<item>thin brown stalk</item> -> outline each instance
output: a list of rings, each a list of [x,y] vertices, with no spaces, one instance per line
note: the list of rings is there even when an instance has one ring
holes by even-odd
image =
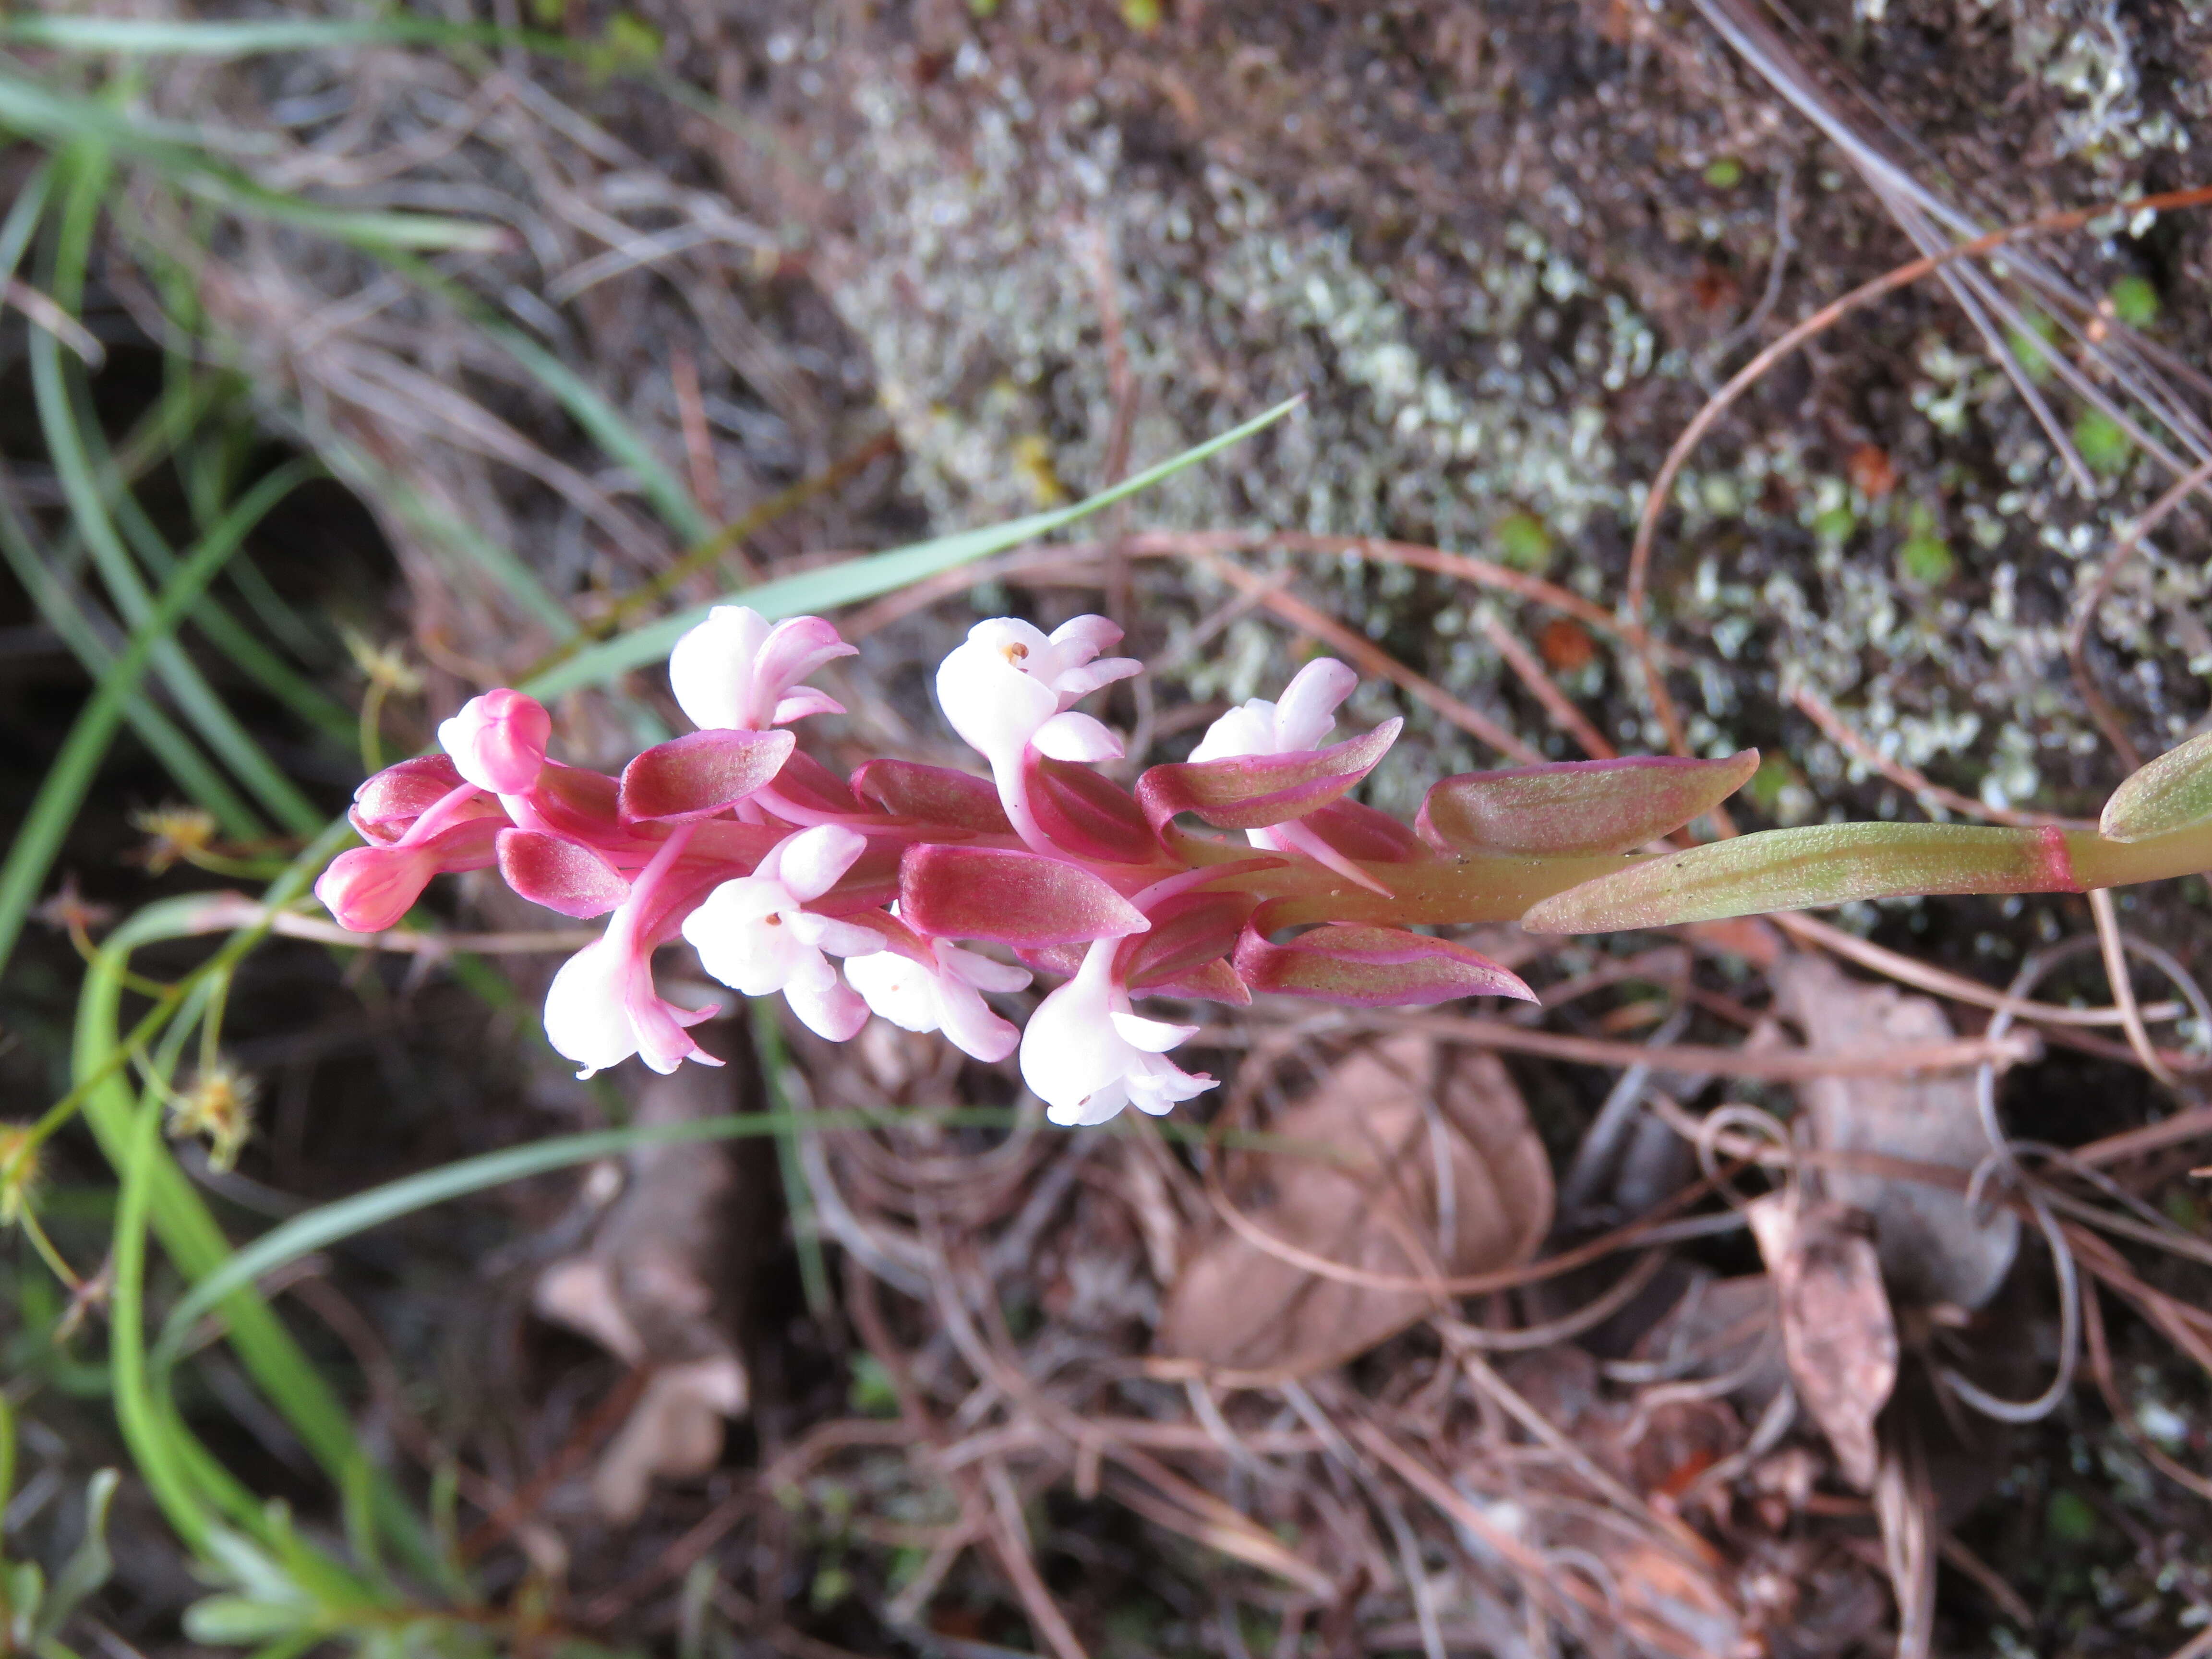
[[[1639,659],[1650,699],[1676,753],[1687,752],[1680,716],[1653,659],[1644,617],[1652,550],[1656,531],[1679,474],[1701,441],[1728,410],[1779,361],[1850,313],[1960,260],[1975,258],[2027,236],[2073,230],[2114,210],[2172,210],[2212,202],[2212,187],[2199,187],[2118,203],[2063,210],[1985,234],[1895,267],[1817,310],[1759,351],[1704,405],[1674,444],[1650,486],[1632,546],[1624,601],[1626,638]]]
[[[1925,775],[1884,753],[1850,726],[1808,686],[1801,684],[1793,690],[1792,701],[1833,743],[1897,787],[1967,818],[2017,827],[2056,826],[2074,830],[2095,828],[2088,822],[2036,812],[1992,807],[1931,781]]]
[[[1617,751],[1552,678],[1538,659],[1517,636],[1494,617],[1486,617],[1483,624],[1485,635],[1526,688],[1543,707],[1554,723],[1575,740],[1587,757],[1597,759],[1616,758]]]
[[[2167,1088],[2179,1088],[2179,1079],[2164,1062],[2151,1042],[2136,1001],[2126,956],[2126,943],[2119,929],[2114,900],[2109,889],[2094,889],[2087,894],[2110,987],[2131,1050],[2146,1070]]]
[[[2098,726],[2130,773],[2140,769],[2143,759],[2090,668],[2087,656],[2087,635],[2100,611],[2137,547],[2193,493],[2212,479],[2212,459],[2206,459],[2179,478],[2148,509],[2124,529],[2078,604],[2068,633],[2067,653],[2075,684]]]

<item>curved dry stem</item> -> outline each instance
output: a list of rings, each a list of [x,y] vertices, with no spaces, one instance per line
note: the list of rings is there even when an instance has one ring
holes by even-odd
[[[2087,638],[2098,614],[2136,549],[2193,493],[2212,479],[2212,459],[2207,459],[2181,476],[2156,501],[2122,532],[2077,607],[2067,636],[2067,653],[2074,681],[2092,716],[2130,772],[2139,770],[2144,762],[2116,711],[2097,682],[2087,659]]]
[[[2179,1079],[2161,1059],[2151,1042],[2135,996],[2126,958],[2126,944],[2119,929],[2115,906],[2110,890],[2092,890],[2088,896],[2107,976],[2129,1044],[2147,1072],[2169,1089],[2179,1088]]]
[[[1649,632],[1644,619],[1652,550],[1658,524],[1680,472],[1698,444],[1731,406],[1779,361],[1850,313],[1960,260],[1974,258],[2027,236],[2075,229],[2114,210],[2171,210],[2212,203],[2212,187],[2198,187],[2118,203],[2060,211],[1986,234],[1895,267],[1819,309],[1760,350],[1706,403],[1674,444],[1652,483],[1633,539],[1624,599],[1623,631],[1643,668],[1648,692],[1675,753],[1687,752],[1680,714],[1650,655]]]

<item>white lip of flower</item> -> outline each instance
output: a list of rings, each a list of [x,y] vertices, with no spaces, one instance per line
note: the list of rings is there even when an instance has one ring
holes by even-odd
[[[842,706],[822,691],[797,684],[828,661],[858,651],[838,636],[833,625],[818,617],[792,618],[774,625],[748,606],[719,605],[678,641],[668,659],[672,690],[686,716],[700,729],[763,729],[815,714],[843,712]]]
[[[849,1039],[865,1022],[869,1010],[861,998],[841,981],[824,953],[856,957],[882,950],[883,936],[864,927],[808,912],[802,907],[833,887],[865,849],[866,837],[845,826],[824,825],[800,831],[777,844],[750,875],[721,884],[683,923],[682,930],[710,975],[746,995],[758,998],[781,990],[802,1022],[834,1042]]]
[[[932,939],[934,967],[890,949],[850,958],[845,967],[846,978],[876,1014],[911,1032],[941,1030],[961,1050],[981,1060],[994,1062],[1012,1053],[1021,1037],[1018,1029],[991,1011],[980,993],[1025,989],[1033,976],[1026,970],[1006,965],[943,939]]]
[[[1050,994],[1032,1014],[1020,1044],[1020,1065],[1024,1081],[1046,1103],[1048,1121],[1062,1127],[1091,1126],[1109,1121],[1129,1103],[1154,1116],[1216,1085],[1208,1075],[1186,1073],[1164,1056],[1199,1029],[1148,1019],[1133,1012],[1127,990],[1112,979],[1112,959],[1120,941],[1103,939],[1091,945],[1076,976]]]

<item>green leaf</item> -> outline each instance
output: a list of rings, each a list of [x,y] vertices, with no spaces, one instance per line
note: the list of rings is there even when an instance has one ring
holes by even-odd
[[[2094,838],[2057,831],[1923,823],[1840,823],[1759,832],[1639,862],[1536,902],[1522,918],[1524,927],[1540,933],[1576,933],[1644,928],[1881,897],[1954,893],[1998,893],[2080,890],[2073,863],[2077,843]]]
[[[187,1607],[182,1618],[185,1634],[194,1642],[216,1646],[248,1646],[304,1632],[314,1628],[318,1610],[311,1604],[266,1601],[234,1595],[208,1596]]]
[[[1956,570],[1956,559],[1946,542],[1933,532],[1923,531],[1911,535],[1899,549],[1898,562],[1900,574],[1908,581],[1928,588],[1939,586],[1948,580]]]
[[[27,343],[34,401],[51,458],[75,522],[118,611],[134,629],[143,624],[154,605],[103,500],[58,343],[46,331],[32,330]],[[205,742],[286,829],[312,835],[324,817],[279,770],[214,691],[173,639],[157,636],[150,646],[152,665]],[[96,154],[85,153],[68,162],[64,205],[52,260],[52,298],[73,314],[77,310],[87,274],[93,228],[108,183],[107,169]]]
[[[917,580],[1039,538],[1142,491],[1247,438],[1283,417],[1304,400],[1294,398],[1219,435],[1072,506],[991,526],[967,531],[761,584],[712,603],[743,603],[771,620],[833,609],[896,590]],[[666,656],[678,639],[704,617],[712,605],[701,605],[646,625],[582,652],[532,679],[522,690],[547,701],[580,687],[601,684]]]
[[[92,142],[156,170],[180,189],[234,211],[271,220],[371,249],[493,252],[507,246],[511,237],[503,227],[427,214],[347,210],[270,190],[207,150],[208,135],[149,120],[0,69],[0,126],[56,144]]]
[[[2193,738],[2150,761],[2124,781],[2107,800],[2100,817],[2100,831],[2106,839],[2124,842],[2139,842],[2212,820],[2212,732]]]
[[[1494,531],[1500,562],[1515,569],[1539,574],[1549,567],[1553,556],[1553,543],[1550,532],[1542,520],[1532,514],[1519,512],[1509,515],[1498,523]]]
[[[167,638],[248,531],[308,470],[296,465],[271,474],[238,503],[174,569],[144,621],[134,630],[125,649],[101,673],[91,700],[81,709],[60,751],[48,770],[0,869],[0,963],[4,963],[133,698],[155,643]]]
[[[115,1566],[105,1537],[111,1504],[121,1479],[113,1468],[97,1471],[88,1485],[84,1535],[56,1576],[33,1627],[33,1644],[41,1645],[58,1638],[68,1620],[85,1600],[106,1583]]]

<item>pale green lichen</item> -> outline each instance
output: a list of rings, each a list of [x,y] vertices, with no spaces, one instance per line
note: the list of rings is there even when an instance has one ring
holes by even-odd
[[[943,528],[1033,511],[1042,476],[1076,495],[1099,483],[1110,401],[1094,259],[1110,248],[1138,404],[1132,458],[1140,465],[1291,392],[1312,393],[1307,410],[1223,464],[1184,473],[1143,502],[1140,522],[1407,537],[1537,568],[1602,604],[1618,599],[1619,568],[1578,555],[1595,538],[1624,546],[1644,497],[1615,455],[1617,394],[1642,380],[1688,377],[1694,356],[1524,222],[1500,221],[1478,246],[1439,227],[1432,241],[1474,277],[1452,315],[1414,319],[1343,229],[1292,214],[1255,179],[1218,164],[1164,182],[1126,165],[1118,133],[1084,100],[1048,117],[971,41],[955,62],[965,129],[941,138],[908,83],[885,76],[860,88],[864,142],[841,160],[863,200],[831,295],[868,348],[909,460],[908,480]],[[2063,610],[2109,547],[2129,472],[2118,469],[2084,502],[2006,376],[1959,329],[1931,328],[1915,350],[1905,391],[1919,428],[1883,437],[1939,461],[1875,495],[1808,462],[1820,430],[1768,432],[1735,454],[1706,447],[1679,481],[1671,540],[1691,579],[1655,572],[1654,606],[1676,637],[1712,657],[1696,674],[1686,714],[1694,747],[1721,753],[1773,725],[1784,664],[1886,753],[1996,803],[2021,804],[2099,743],[2069,684]],[[1302,581],[1352,626],[1400,643],[1453,693],[1502,715],[1503,666],[1478,625],[1498,605],[1391,564],[1301,559]],[[2070,142],[2117,155],[2140,104],[2128,29],[2087,0],[2009,0],[2023,65],[2068,94]],[[2176,611],[2204,598],[2208,573],[2147,548],[2100,614],[2100,637],[2143,663],[2127,694],[2175,730],[2203,695],[2160,667]],[[1256,614],[1235,623],[1180,672],[1192,696],[1236,700],[1271,691],[1285,669],[1283,629]],[[1662,742],[1637,680],[1602,657],[1561,680],[1631,750]],[[1376,777],[1381,805],[1436,769],[1495,763],[1496,757],[1417,704],[1408,710],[1413,759]],[[1866,770],[1816,740],[1771,810],[1799,818]],[[1196,568],[1177,572],[1195,616],[1226,598]],[[1371,720],[1403,705],[1388,688],[1370,686],[1352,710]],[[1562,757],[1575,752],[1548,726],[1523,720],[1523,732]],[[2212,636],[2179,645],[2212,667]],[[1536,614],[1507,605],[1493,613],[1520,626]],[[2035,601],[2023,604],[2022,570],[2039,573]]]

